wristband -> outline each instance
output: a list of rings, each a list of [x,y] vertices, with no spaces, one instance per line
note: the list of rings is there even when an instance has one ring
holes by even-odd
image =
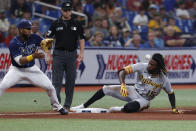
[[[26,57],[27,61],[29,62],[33,60],[33,55],[30,55]]]

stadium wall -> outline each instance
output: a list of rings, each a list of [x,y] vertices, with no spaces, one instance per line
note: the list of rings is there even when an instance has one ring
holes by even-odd
[[[83,62],[77,62],[77,70],[76,85],[91,85],[114,84],[119,84],[118,75],[117,77],[116,71],[129,64],[133,64],[139,62],[148,62],[148,60],[144,58],[146,54],[160,53],[164,55],[165,61],[168,71],[168,77],[172,84],[187,84],[196,83],[196,70],[195,72],[196,65],[195,60],[196,62],[196,48],[181,49],[177,48],[173,49],[153,50],[154,49],[145,50],[129,49],[119,48],[115,49],[103,48],[86,48],[85,51],[84,58]],[[6,48],[0,48],[0,82],[8,70],[11,63],[11,59],[9,54],[9,50]],[[52,77],[52,58],[47,65],[46,62],[43,58],[43,60],[36,60],[36,63],[45,74],[51,79]],[[137,74],[132,74],[127,76],[126,82],[130,84],[136,82],[136,78]],[[29,84],[28,82],[22,81],[18,84]],[[64,79],[63,82],[64,84]]]

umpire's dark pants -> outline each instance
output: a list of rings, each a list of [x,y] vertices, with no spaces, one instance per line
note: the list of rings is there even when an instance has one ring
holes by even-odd
[[[65,72],[65,96],[66,94],[64,106],[65,107],[69,108],[71,106],[73,97],[75,83],[76,71],[76,67],[77,51],[68,52],[70,51],[68,51],[54,50],[53,55],[53,59],[52,82],[56,90],[57,96],[60,103],[61,103],[61,99],[60,95],[62,84],[64,72]]]

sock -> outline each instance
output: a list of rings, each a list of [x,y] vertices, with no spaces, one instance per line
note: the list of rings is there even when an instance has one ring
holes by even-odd
[[[101,89],[97,91],[85,104],[84,102],[84,106],[85,108],[91,105],[91,104],[105,96],[104,91],[103,93],[103,89]]]

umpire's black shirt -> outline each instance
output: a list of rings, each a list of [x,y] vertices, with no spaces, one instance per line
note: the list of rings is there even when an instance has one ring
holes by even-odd
[[[84,31],[82,26],[76,20],[72,19],[68,20],[64,20],[61,18],[59,18],[51,24],[50,28],[47,34],[47,37],[51,37],[55,36],[56,41],[54,49],[57,50],[73,51],[77,49],[78,40],[80,39],[84,39]]]

